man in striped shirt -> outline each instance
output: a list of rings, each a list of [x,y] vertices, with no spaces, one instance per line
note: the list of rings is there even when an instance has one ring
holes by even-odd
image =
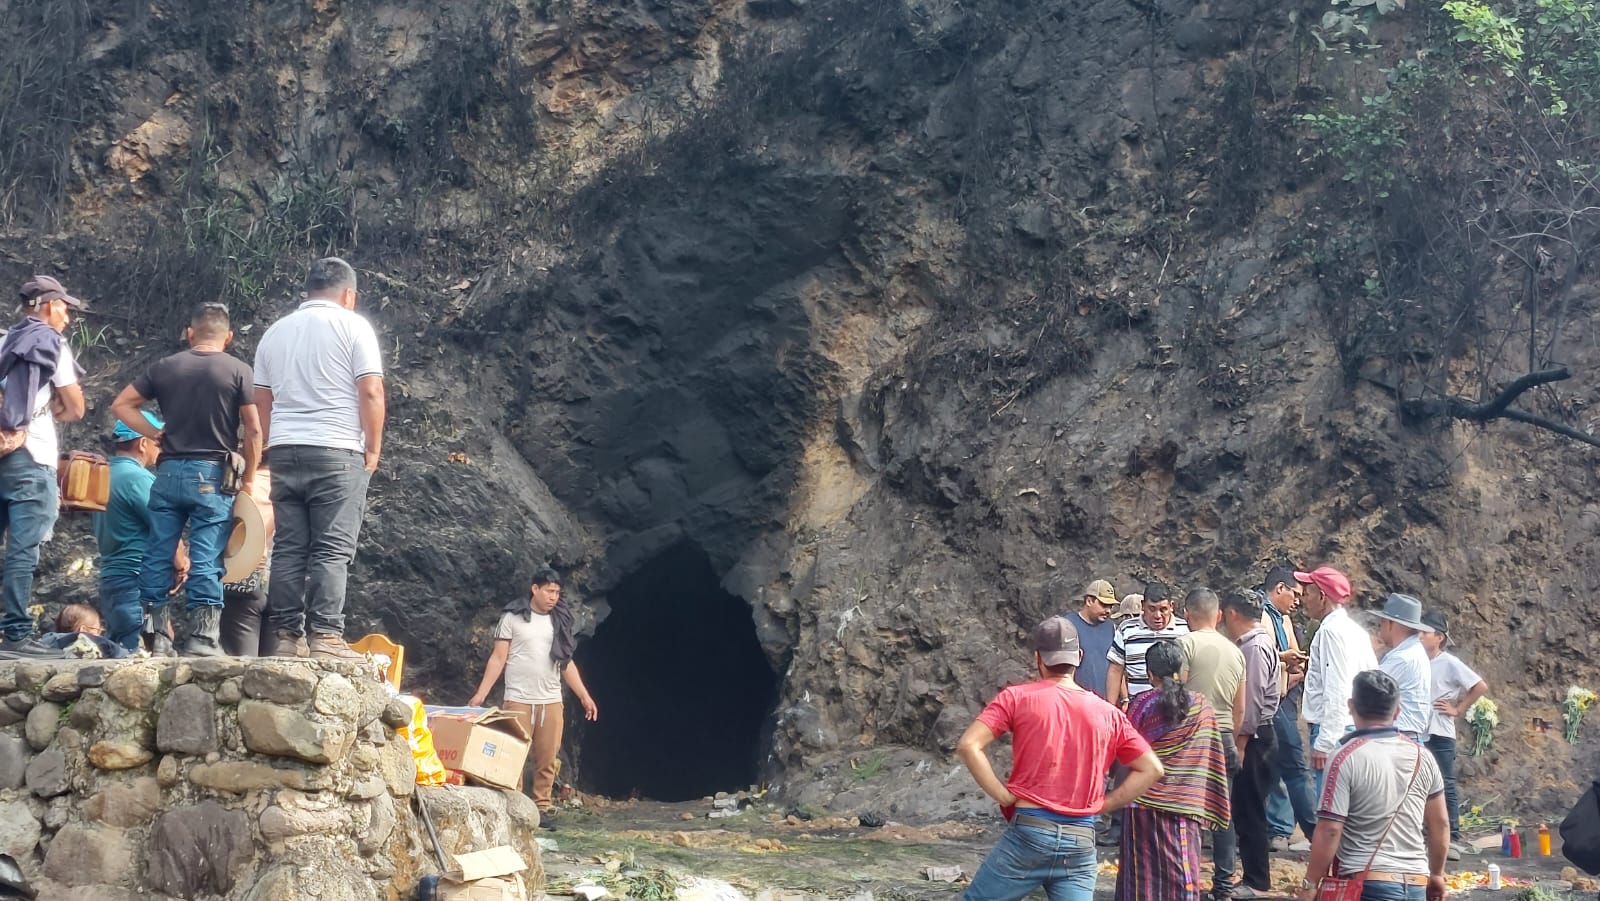
[[[1190,632],[1187,624],[1175,616],[1172,592],[1165,584],[1153,582],[1145,585],[1141,616],[1127,621],[1119,627],[1108,654],[1107,697],[1125,709],[1131,698],[1151,689],[1145,659],[1146,651],[1157,641],[1178,639]]]

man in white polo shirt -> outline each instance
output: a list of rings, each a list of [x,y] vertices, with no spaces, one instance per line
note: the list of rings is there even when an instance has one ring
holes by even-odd
[[[268,592],[268,615],[277,638],[274,655],[359,659],[343,638],[347,571],[355,553],[370,476],[379,464],[386,411],[380,346],[371,324],[356,312],[356,273],[345,260],[329,257],[312,264],[305,282],[305,302],[266,331],[258,347],[254,369],[257,402],[272,466],[272,501],[277,522],[272,551],[273,570]]]

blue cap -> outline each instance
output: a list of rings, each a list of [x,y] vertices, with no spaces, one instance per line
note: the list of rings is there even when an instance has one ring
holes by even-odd
[[[117,421],[113,430],[114,441],[121,443],[135,440],[143,436],[119,420]],[[148,411],[141,411],[150,425],[159,430],[164,429],[164,422],[154,414]]]

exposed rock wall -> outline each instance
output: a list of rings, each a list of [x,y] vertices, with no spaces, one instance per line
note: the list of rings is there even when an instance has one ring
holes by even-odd
[[[234,901],[376,901],[410,897],[421,875],[440,871],[412,804],[419,789],[436,822],[446,854],[510,844],[531,864],[524,876],[536,891],[543,881],[536,842],[537,809],[520,793],[458,787],[418,788],[410,748],[391,728],[409,715],[363,667],[343,662],[197,660],[0,663],[0,851],[16,857],[42,897],[54,901],[216,897]]]

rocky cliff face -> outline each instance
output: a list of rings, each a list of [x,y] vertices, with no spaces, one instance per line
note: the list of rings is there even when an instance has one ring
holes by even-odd
[[[1282,4],[887,0],[660,0],[639,4],[498,0],[440,5],[360,0],[230,6],[150,0],[100,10],[63,2],[4,7],[82,63],[22,84],[5,150],[6,278],[49,268],[110,314],[81,331],[95,407],[70,440],[89,445],[108,424],[105,399],[169,340],[189,302],[220,296],[234,304],[242,353],[287,301],[306,258],[335,250],[356,261],[391,363],[391,435],[352,581],[353,629],[382,628],[405,640],[417,685],[446,701],[468,694],[497,609],[544,559],[569,569],[594,637],[578,659],[607,688],[598,701],[638,729],[605,734],[609,747],[653,747],[683,722],[648,718],[662,704],[708,713],[709,743],[735,747],[740,780],[756,773],[809,800],[914,813],[977,804],[946,752],[986,697],[1024,672],[1023,629],[1071,601],[1088,578],[1222,585],[1257,579],[1271,560],[1341,564],[1369,603],[1402,588],[1447,611],[1508,715],[1501,756],[1471,764],[1469,797],[1539,772],[1533,805],[1557,802],[1572,751],[1523,723],[1556,718],[1564,685],[1593,678],[1594,631],[1573,627],[1594,584],[1591,542],[1600,514],[1584,450],[1519,425],[1420,427],[1399,421],[1393,399],[1340,364],[1334,309],[1349,282],[1313,252],[1318,236],[1345,228],[1324,173],[1297,160],[1293,115],[1319,87]],[[47,596],[57,601],[89,591],[82,523],[66,523],[45,557]],[[732,686],[759,682],[763,659],[777,679],[748,702],[774,710],[735,729],[715,716]],[[1573,368],[1586,373],[1595,345],[1585,285],[1568,328]],[[641,637],[623,621],[652,606],[683,610]],[[732,602],[754,628],[709,627]],[[599,754],[573,733],[578,777]],[[662,690],[661,700],[629,707],[628,687]],[[1581,408],[1593,391],[1581,377],[1562,402]]]

